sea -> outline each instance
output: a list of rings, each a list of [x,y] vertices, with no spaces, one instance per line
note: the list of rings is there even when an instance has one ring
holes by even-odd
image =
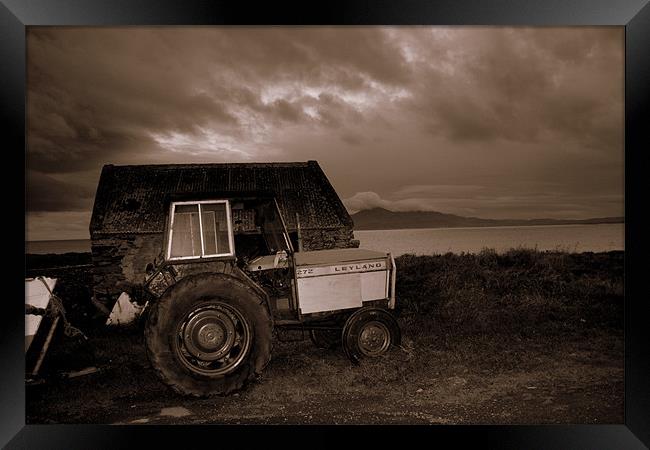
[[[576,253],[589,252],[604,252],[614,250],[624,250],[624,223],[607,224],[522,226],[484,227],[413,229],[385,230],[371,230],[355,231],[355,238],[359,239],[363,248],[380,251],[389,251],[395,256],[407,253],[421,255],[452,253],[477,253],[485,249],[492,249],[500,253],[513,249],[536,249],[540,251],[560,251]]]
[[[395,256],[408,253],[422,255],[453,253],[477,253],[486,248],[501,252],[514,248],[522,248],[571,252],[601,252],[615,250],[624,250],[624,223],[608,224],[524,226],[442,228],[375,230],[363,230],[355,231],[353,236],[360,241],[360,247],[372,250],[391,252]],[[38,254],[76,252],[90,252],[90,240],[26,241],[26,253]]]
[[[32,241],[25,241],[25,250],[26,254],[59,254],[71,252],[79,253],[90,252],[91,248],[90,239],[81,239],[77,240],[54,240]]]

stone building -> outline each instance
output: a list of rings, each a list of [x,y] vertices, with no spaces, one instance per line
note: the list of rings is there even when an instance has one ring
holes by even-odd
[[[171,201],[192,200],[267,196],[275,199],[286,223],[294,248],[298,250],[298,235],[303,250],[358,247],[358,242],[353,237],[353,221],[317,161],[284,163],[258,163],[104,166],[99,181],[90,226],[95,299],[110,309],[121,293],[126,290],[132,295],[145,280],[147,267],[163,258],[163,250]],[[240,218],[245,222],[246,210],[233,208],[233,220]],[[238,234],[251,233],[244,229],[235,229],[235,238]]]

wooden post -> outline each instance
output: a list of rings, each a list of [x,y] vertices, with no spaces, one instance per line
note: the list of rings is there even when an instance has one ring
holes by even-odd
[[[60,317],[58,314],[54,319],[40,353],[32,372],[32,376],[36,376],[44,359],[46,353],[48,349],[57,326],[60,319]]]

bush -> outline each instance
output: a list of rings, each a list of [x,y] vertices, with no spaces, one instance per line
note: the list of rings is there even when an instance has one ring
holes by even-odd
[[[623,328],[623,252],[593,253],[576,254],[519,249],[514,249],[501,255],[489,249],[477,254],[450,254],[427,256],[404,255],[396,258],[398,311],[402,316],[414,316],[422,327],[430,327],[432,320],[457,332],[557,332],[587,327]]]

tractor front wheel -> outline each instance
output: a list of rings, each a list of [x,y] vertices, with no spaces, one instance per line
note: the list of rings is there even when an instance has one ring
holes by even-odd
[[[342,332],[343,349],[350,360],[355,363],[366,357],[373,358],[383,355],[394,345],[399,345],[401,341],[401,333],[396,320],[387,310],[375,307],[363,307],[351,315],[347,320]]]

